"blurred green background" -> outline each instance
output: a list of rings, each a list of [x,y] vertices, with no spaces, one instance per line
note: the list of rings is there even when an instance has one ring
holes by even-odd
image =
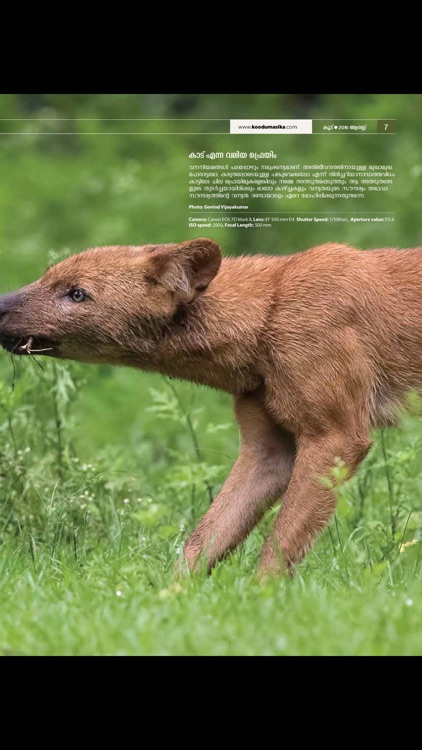
[[[142,244],[184,240],[198,233],[188,227],[188,154],[193,150],[276,149],[280,162],[311,161],[330,163],[392,163],[398,176],[389,194],[369,193],[364,210],[397,211],[394,224],[347,224],[307,225],[287,222],[265,230],[215,229],[212,233],[227,254],[263,252],[291,253],[328,240],[345,241],[360,247],[419,245],[419,204],[422,168],[420,125],[422,117],[422,97],[399,95],[41,95],[1,95],[0,100],[0,293],[18,287],[41,275],[50,258],[100,244]],[[91,453],[128,434],[140,440],[154,431],[154,420],[142,410],[148,399],[147,388],[158,379],[136,373],[85,369],[89,382],[77,407],[85,425],[79,436],[81,448]],[[217,119],[258,117],[306,118],[396,118],[397,136],[359,135],[263,136],[205,135],[126,135],[139,129],[153,132],[170,126],[150,118],[170,118],[173,133],[187,127],[177,118],[190,118],[190,130],[227,129],[227,123]],[[229,400],[225,395],[202,391],[198,397],[204,407],[226,411]],[[279,201],[262,200],[262,210],[293,210],[288,199]],[[329,210],[361,210],[351,202],[330,201]],[[324,211],[324,201],[307,201],[306,210]],[[0,365],[1,374],[11,369],[4,356]],[[196,398],[188,385],[188,397]]]
[[[358,476],[340,494],[337,514],[328,531],[307,558],[291,588],[278,580],[260,588],[251,577],[273,512],[230,560],[217,568],[211,579],[175,585],[172,570],[184,538],[208,506],[210,487],[215,494],[237,455],[239,439],[229,395],[129,370],[43,362],[44,372],[31,360],[16,359],[16,380],[9,355],[0,352],[0,653],[420,653],[422,515],[420,470],[422,450],[421,421],[410,416],[399,430],[376,437],[375,445]],[[174,242],[198,235],[188,228],[188,154],[192,151],[276,150],[279,162],[392,163],[397,176],[391,192],[368,195],[364,211],[395,211],[395,223],[304,225],[291,222],[263,230],[213,230],[225,253],[291,253],[331,239],[363,247],[420,246],[421,146],[422,97],[402,95],[39,95],[0,95],[0,294],[35,280],[52,260],[93,245]],[[203,131],[227,128],[224,118],[396,118],[398,135],[259,136],[207,135]],[[292,211],[294,207],[287,201],[262,201],[262,211]],[[330,201],[329,210],[363,210],[360,204]],[[191,118],[190,127],[201,132],[186,135],[178,118]],[[328,210],[323,201],[306,202],[306,211]],[[169,124],[152,118],[168,118],[175,135],[161,133]],[[140,128],[159,135],[136,134]]]

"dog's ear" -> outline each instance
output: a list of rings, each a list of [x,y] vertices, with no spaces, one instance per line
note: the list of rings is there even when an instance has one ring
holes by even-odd
[[[188,303],[193,302],[201,293],[205,291],[218,272],[221,264],[221,251],[218,245],[210,239],[201,238],[178,244],[155,246],[148,252],[145,269],[146,275],[153,283],[158,283],[167,288],[177,296],[181,302]]]

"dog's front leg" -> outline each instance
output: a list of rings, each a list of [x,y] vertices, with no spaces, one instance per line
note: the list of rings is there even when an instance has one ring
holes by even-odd
[[[273,422],[256,396],[249,394],[235,399],[235,414],[241,430],[242,444],[240,454],[230,474],[212,505],[186,543],[184,554],[186,562],[190,569],[195,569],[205,557],[208,570],[242,542],[262,517],[263,513],[286,491],[291,475],[295,452],[295,444],[291,435]]]
[[[298,441],[296,459],[290,483],[284,498],[283,505],[276,519],[274,527],[264,546],[260,566],[260,573],[280,573],[287,570],[292,575],[294,565],[300,562],[311,546],[318,534],[325,528],[335,508],[336,499],[335,492],[324,481],[339,458],[343,460],[349,470],[349,476],[356,470],[371,446],[367,431],[357,434],[355,430],[341,432],[333,430],[318,438],[302,436]]]

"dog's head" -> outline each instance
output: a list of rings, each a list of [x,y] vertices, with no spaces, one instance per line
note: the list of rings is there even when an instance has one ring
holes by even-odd
[[[66,259],[48,269],[39,280],[15,292],[0,297],[0,341],[3,347],[15,354],[26,355],[37,352],[50,356],[89,362],[125,363],[134,343],[153,346],[154,337],[169,324],[181,307],[191,304],[206,290],[218,271],[221,263],[221,253],[218,245],[208,239],[196,239],[179,244],[94,248]]]

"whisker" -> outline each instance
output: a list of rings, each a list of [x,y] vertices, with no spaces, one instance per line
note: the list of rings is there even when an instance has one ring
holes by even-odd
[[[35,349],[29,349],[27,350],[29,354],[35,353],[39,353],[51,351],[53,350],[53,347],[49,347],[51,348]]]
[[[45,371],[45,369],[41,363],[33,356],[32,352],[28,352],[32,359],[38,366],[44,373]]]
[[[16,377],[16,366],[13,354],[11,352],[11,359],[13,371],[12,389],[12,393],[13,393],[15,389]]]

